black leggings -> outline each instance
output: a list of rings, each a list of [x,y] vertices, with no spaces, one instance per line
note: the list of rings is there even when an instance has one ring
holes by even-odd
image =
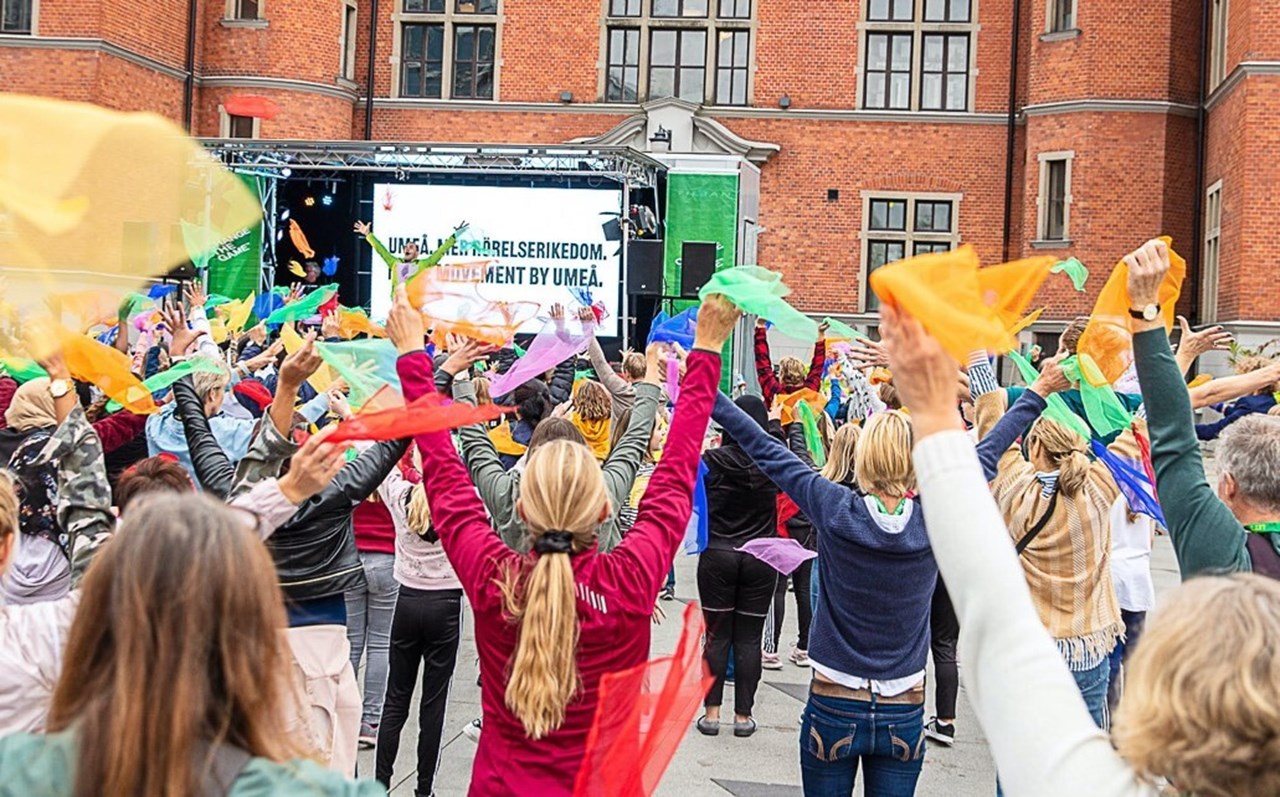
[[[796,647],[807,652],[812,613],[810,581],[814,559],[803,562],[788,578],[793,585],[797,610],[798,636]],[[785,616],[785,596],[787,591],[788,577],[779,574],[770,611],[771,622],[767,622],[764,643],[764,651],[772,654],[780,652],[782,627]]]
[[[747,716],[752,714],[755,694],[761,675],[761,644],[764,624],[778,578],[777,571],[753,556],[732,550],[707,549],[699,557],[697,576],[699,592],[707,628],[704,656],[715,679],[704,701],[706,707],[722,706],[725,676],[731,647],[734,656],[735,676],[735,713]]]
[[[935,688],[936,715],[941,719],[955,720],[959,685],[957,654],[958,637],[960,629],[958,619],[944,583],[939,576],[932,598],[930,619],[931,645],[937,682]]]
[[[401,585],[391,626],[388,685],[376,746],[376,779],[385,786],[390,787],[402,729],[407,719],[420,663],[424,664],[422,675],[423,694],[419,714],[417,795],[423,797],[432,794],[434,777],[439,758],[447,703],[459,645],[462,620],[462,591],[458,589],[434,590],[418,590]]]

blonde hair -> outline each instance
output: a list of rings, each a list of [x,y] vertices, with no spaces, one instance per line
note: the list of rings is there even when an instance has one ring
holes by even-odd
[[[1150,779],[1167,778],[1179,791],[1209,797],[1280,794],[1280,624],[1280,582],[1253,574],[1237,574],[1226,577],[1200,577],[1187,582],[1162,599],[1126,666],[1125,690],[1116,715],[1112,736],[1119,752],[1140,774]]]
[[[1070,322],[1060,335],[1059,340],[1059,348],[1073,355],[1077,353],[1079,340],[1088,326],[1090,318],[1086,316],[1078,316]]]
[[[794,390],[802,388],[809,372],[804,362],[793,356],[786,356],[779,361],[779,380],[785,389]]]
[[[639,381],[643,379],[647,372],[647,362],[643,353],[631,351],[626,353],[623,357],[621,365],[623,373],[633,381]]]
[[[576,589],[570,553],[546,552],[524,560],[520,566],[507,570],[498,584],[503,594],[506,613],[519,625],[519,638],[511,660],[505,699],[506,705],[521,721],[529,738],[537,740],[558,729],[564,721],[566,707],[580,687],[576,656],[579,629],[576,608]],[[568,532],[572,537],[572,553],[579,553],[592,545],[603,514],[611,510],[602,474],[590,448],[561,439],[545,443],[530,454],[523,476],[517,507],[537,549],[540,541],[550,532]]]
[[[852,423],[848,423],[836,430],[826,463],[820,472],[823,477],[835,483],[846,483],[856,474],[855,461],[857,447],[862,431],[861,427]]]
[[[855,454],[855,478],[860,489],[867,493],[879,493],[892,496],[903,496],[915,488],[915,476],[912,458],[913,437],[911,424],[907,414],[894,410],[874,415],[870,418],[858,441]]]
[[[477,406],[482,406],[494,404],[491,394],[491,383],[489,379],[485,377],[475,377],[472,381],[472,383],[475,394]]]
[[[407,511],[407,523],[409,530],[420,536],[425,535],[431,526],[431,513],[423,484],[419,483],[410,490]]]
[[[1264,356],[1256,355],[1247,355],[1236,360],[1234,364],[1234,369],[1236,374],[1241,375],[1251,373],[1262,369],[1272,364],[1273,360]]]
[[[611,397],[605,388],[598,382],[587,380],[580,383],[574,396],[573,403],[578,414],[582,419],[595,421],[609,419],[612,409]]]
[[[1071,496],[1078,494],[1083,488],[1087,480],[1090,464],[1084,448],[1084,442],[1073,432],[1055,421],[1042,417],[1033,425],[1026,438],[1028,453],[1033,452],[1037,447],[1059,473],[1057,487],[1064,495]]]
[[[199,360],[204,363],[211,363],[216,366],[216,370],[198,370],[192,373],[192,385],[199,398],[203,401],[213,392],[226,389],[230,383],[231,373],[226,364],[220,360],[202,355],[197,355],[190,360]]]

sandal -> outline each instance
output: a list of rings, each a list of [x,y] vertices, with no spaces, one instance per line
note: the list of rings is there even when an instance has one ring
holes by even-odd
[[[708,720],[704,714],[696,721],[695,726],[700,733],[707,736],[718,736],[720,729],[720,724],[718,720],[714,721]]]
[[[752,718],[748,718],[747,722],[735,722],[734,729],[734,733],[735,737],[744,738],[749,737],[755,733],[758,728],[757,722]]]

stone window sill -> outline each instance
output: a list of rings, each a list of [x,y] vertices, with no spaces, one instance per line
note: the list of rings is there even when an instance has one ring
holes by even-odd
[[[1068,29],[1070,30],[1048,32],[1044,33],[1039,36],[1039,40],[1043,42],[1058,42],[1078,38],[1082,32],[1078,29]]]
[[[1073,242],[1068,238],[1063,240],[1035,240],[1031,242],[1031,246],[1035,249],[1045,250],[1060,249],[1068,249],[1073,246]]]
[[[220,20],[220,25],[227,28],[266,29],[270,23],[265,19],[235,19],[225,18]]]

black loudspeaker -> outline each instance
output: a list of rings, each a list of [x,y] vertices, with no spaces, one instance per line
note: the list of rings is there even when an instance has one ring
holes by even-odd
[[[694,242],[684,242],[682,247],[681,276],[681,298],[696,298],[700,289],[711,279],[716,269],[716,255],[717,247],[716,243]]]
[[[627,280],[626,289],[628,294],[644,296],[661,296],[663,291],[664,245],[662,241],[648,240],[630,240],[627,246]]]

